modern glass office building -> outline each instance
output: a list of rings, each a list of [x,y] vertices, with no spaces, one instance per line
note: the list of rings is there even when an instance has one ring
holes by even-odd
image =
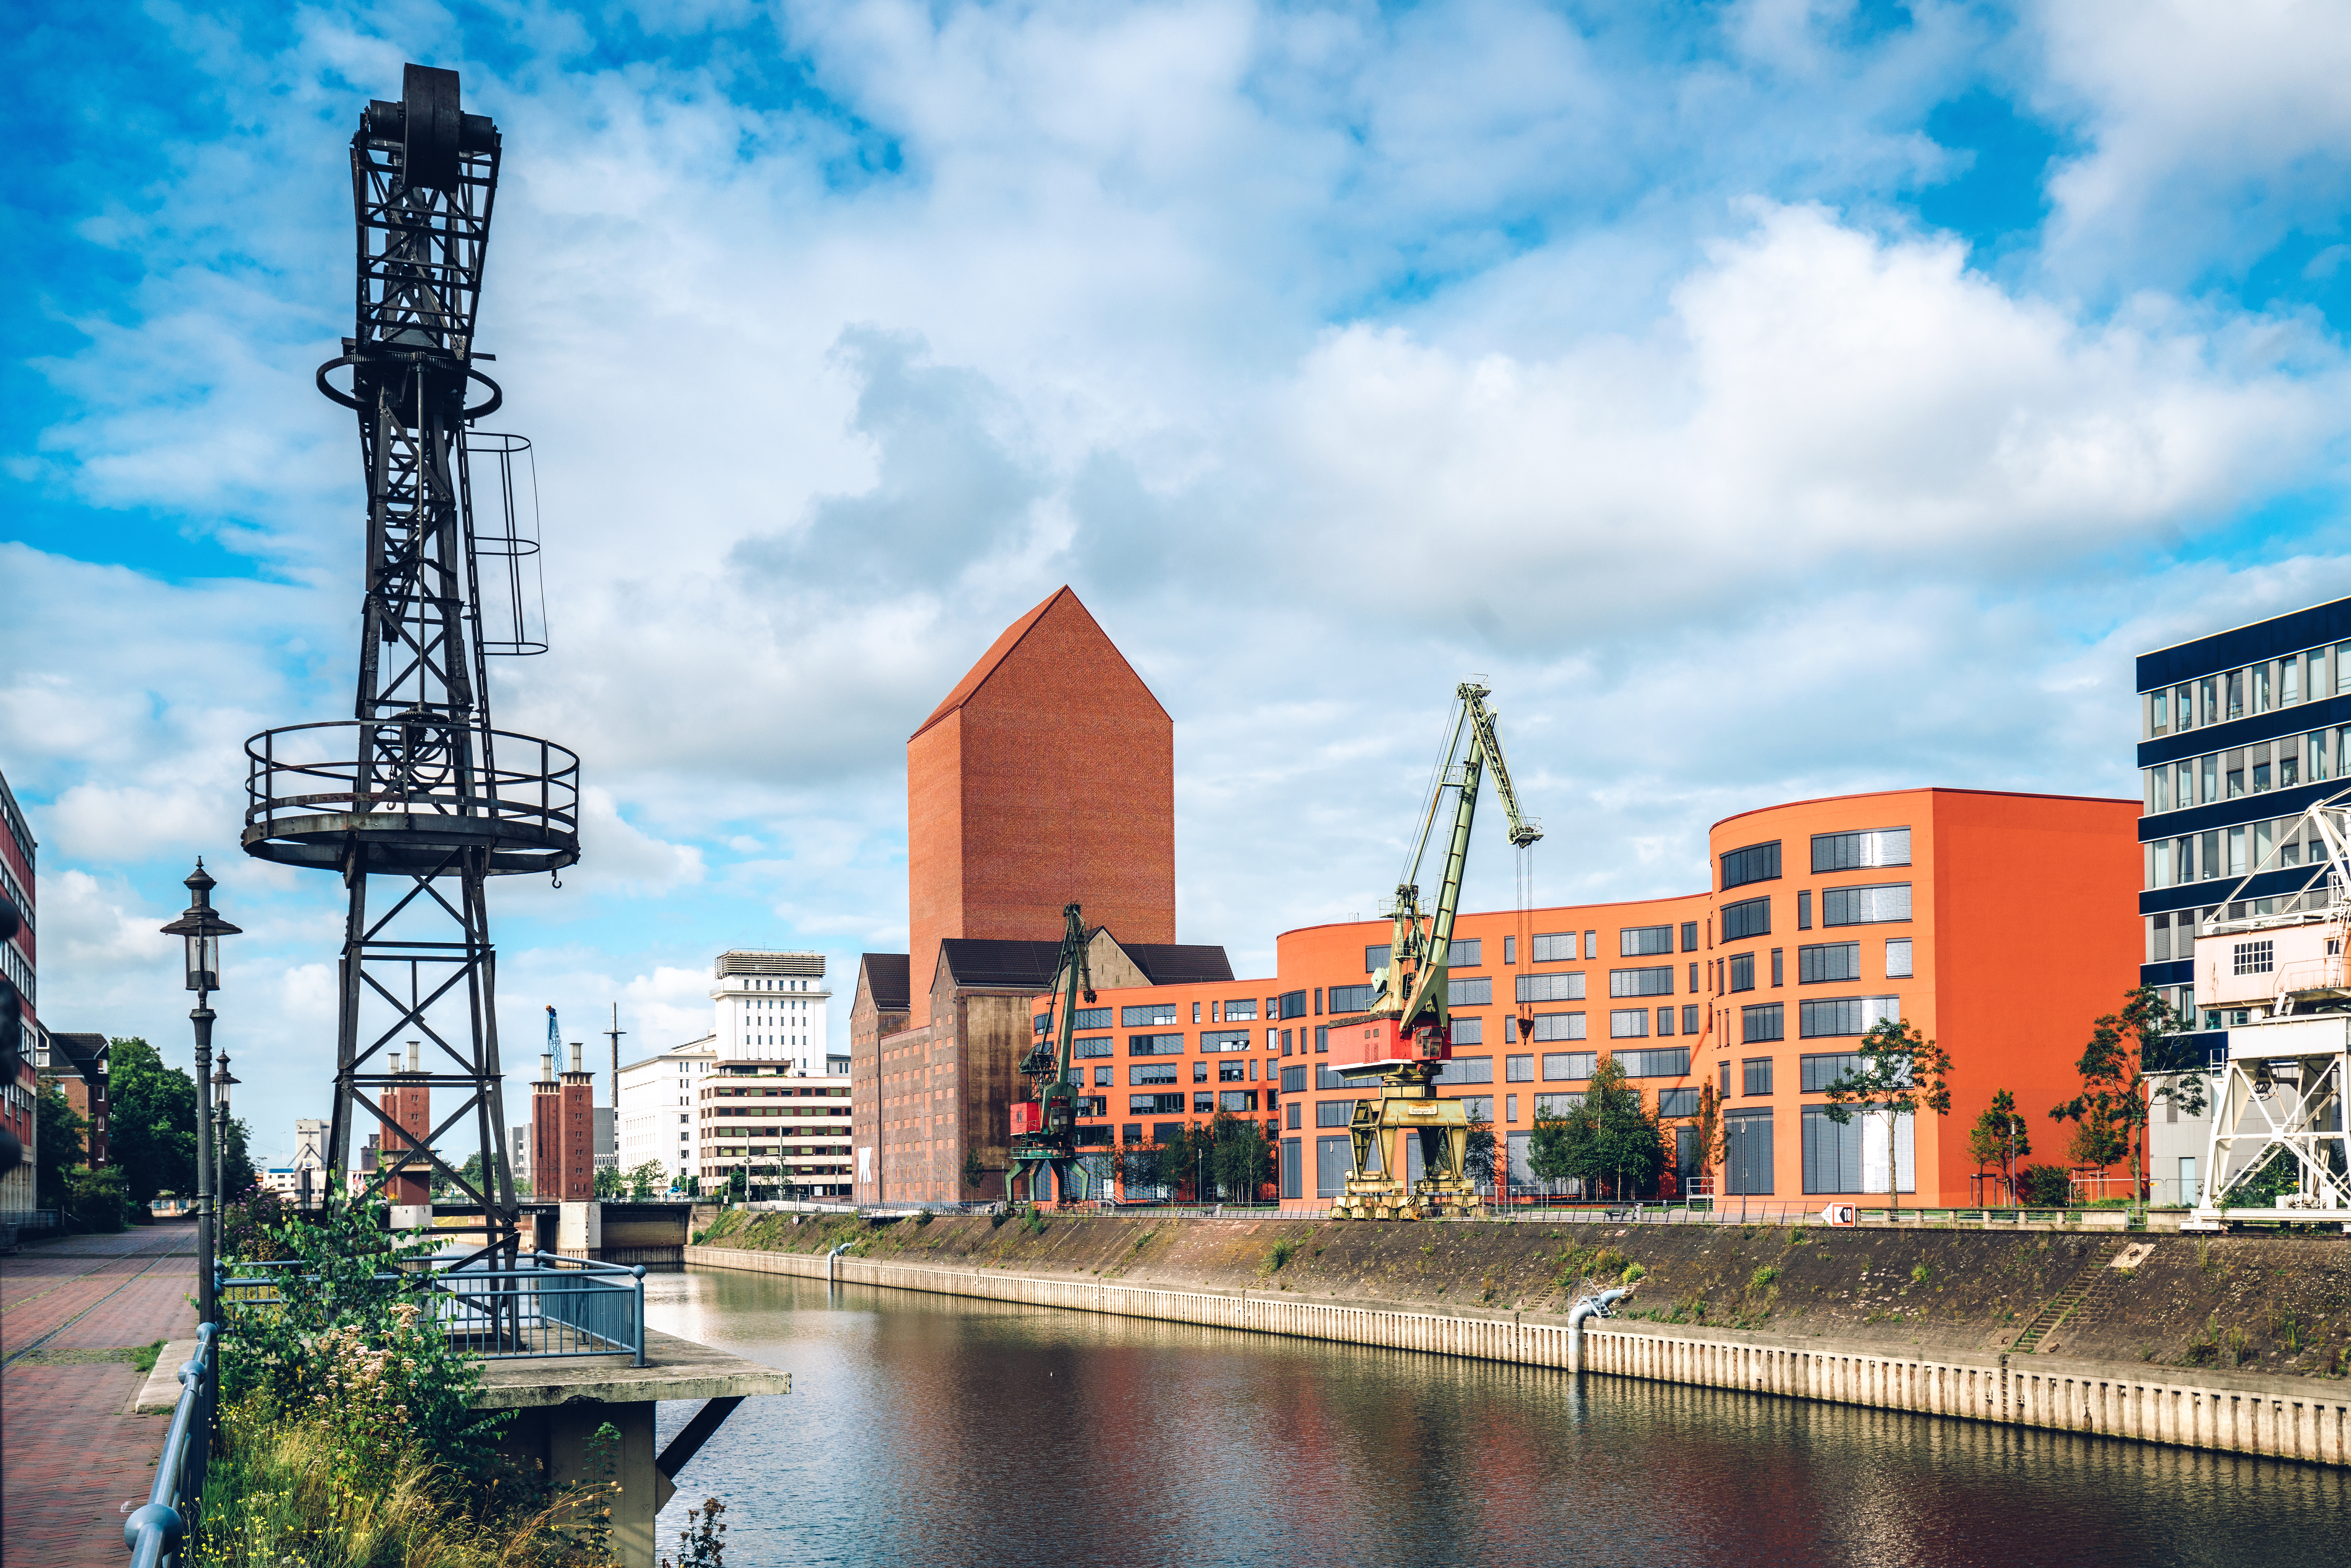
[[[2140,725],[2143,983],[2162,988],[2184,1016],[2194,1011],[2192,956],[2199,920],[2247,918],[2325,904],[2325,851],[2300,819],[2309,805],[2351,786],[2351,599],[2342,599],[2145,653],[2137,660]],[[2204,1031],[2224,1030],[2231,1019],[2215,1012],[2196,1019]]]

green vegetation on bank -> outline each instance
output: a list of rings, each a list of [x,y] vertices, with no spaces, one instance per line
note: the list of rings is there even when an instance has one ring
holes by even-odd
[[[313,1226],[259,1198],[224,1216],[232,1278],[237,1264],[285,1260],[276,1304],[225,1302],[220,1429],[186,1562],[210,1568],[517,1568],[610,1563],[611,1480],[557,1488],[500,1454],[496,1440],[507,1415],[472,1408],[481,1362],[452,1346],[438,1328],[421,1267],[435,1244],[386,1234],[382,1211],[343,1210]],[[605,1475],[616,1469],[618,1433],[611,1428]]]

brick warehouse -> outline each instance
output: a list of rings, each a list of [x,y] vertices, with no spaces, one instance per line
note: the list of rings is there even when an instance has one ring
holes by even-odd
[[[1067,902],[1080,902],[1098,936],[1099,984],[1142,985],[1230,978],[1223,949],[1176,945],[1173,720],[1074,594],[1065,586],[1008,627],[908,739],[909,953],[862,956],[851,1017],[852,1092],[858,1129],[854,1193],[859,1202],[937,1202],[999,1196],[1009,1107],[1022,1086],[1016,1069],[1029,1042],[1029,998],[1049,984]],[[974,1155],[987,1175],[968,1185],[962,1173]]]

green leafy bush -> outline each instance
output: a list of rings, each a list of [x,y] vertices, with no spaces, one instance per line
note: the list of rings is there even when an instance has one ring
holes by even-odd
[[[2064,1167],[2045,1164],[2027,1166],[2020,1174],[2018,1183],[2025,1207],[2045,1208],[2064,1207],[2069,1204],[2071,1197],[2071,1179]]]
[[[239,1305],[236,1298],[262,1296],[260,1290],[229,1290],[222,1364],[222,1396],[293,1420],[321,1419],[347,1448],[350,1463],[379,1479],[397,1457],[373,1428],[378,1422],[400,1439],[413,1439],[443,1462],[459,1468],[486,1458],[490,1438],[509,1416],[470,1408],[481,1363],[452,1346],[439,1326],[426,1261],[439,1246],[430,1239],[393,1238],[380,1228],[381,1211],[341,1207],[319,1224],[287,1218],[260,1235],[280,1266],[266,1270],[278,1300]],[[232,1281],[240,1263],[259,1260],[241,1255],[225,1260]]]

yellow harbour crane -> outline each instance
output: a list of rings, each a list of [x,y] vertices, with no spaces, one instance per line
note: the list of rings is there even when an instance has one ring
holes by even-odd
[[[1353,1167],[1336,1208],[1340,1217],[1362,1219],[1411,1219],[1475,1213],[1481,1201],[1466,1168],[1469,1130],[1466,1109],[1458,1100],[1437,1097],[1434,1084],[1451,1051],[1447,961],[1479,789],[1489,773],[1508,819],[1510,842],[1523,851],[1543,836],[1539,822],[1521,814],[1484,685],[1473,681],[1458,685],[1450,737],[1436,774],[1413,852],[1395,894],[1389,962],[1374,975],[1374,1001],[1362,1014],[1334,1019],[1330,1026],[1331,1052],[1342,1077],[1379,1082],[1379,1097],[1359,1101],[1350,1125]],[[1434,905],[1424,913],[1418,883],[1420,868],[1448,794],[1452,800],[1451,827]],[[1423,1174],[1416,1182],[1409,1179],[1409,1149],[1416,1138]]]

